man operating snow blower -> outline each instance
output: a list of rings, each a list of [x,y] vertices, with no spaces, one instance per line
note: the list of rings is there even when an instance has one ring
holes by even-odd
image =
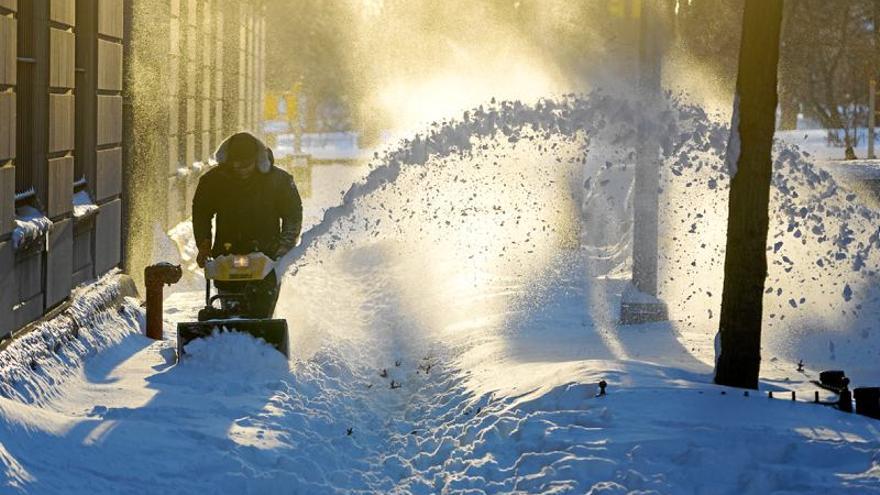
[[[303,213],[301,198],[291,175],[275,166],[271,149],[250,133],[238,133],[226,139],[215,152],[216,167],[201,177],[193,199],[192,212],[193,230],[198,249],[197,264],[204,269],[209,259],[230,255],[248,255],[261,252],[275,261],[295,246],[301,232]],[[261,281],[220,280],[216,276],[214,283],[221,297],[225,294],[239,294],[242,303],[246,303],[245,316],[252,318],[270,318],[274,310],[278,295],[278,278],[273,268]],[[212,219],[216,225],[216,233],[212,236]]]
[[[206,284],[205,306],[198,314],[198,320],[179,322],[177,329],[177,359],[186,355],[186,347],[191,341],[222,332],[246,333],[264,341],[289,357],[289,343],[287,323],[284,319],[272,319],[278,295],[278,278],[275,272],[275,261],[296,245],[302,226],[302,202],[291,175],[274,166],[272,151],[252,134],[240,133],[232,136],[220,145],[214,156],[219,165],[200,178],[193,200],[192,216],[194,235],[198,247],[197,264],[204,269]],[[212,295],[211,284],[212,280],[219,293]],[[212,233],[212,221],[216,228],[216,233]]]

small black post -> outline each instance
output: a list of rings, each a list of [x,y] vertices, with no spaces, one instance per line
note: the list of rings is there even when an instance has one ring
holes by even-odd
[[[848,387],[850,380],[847,378],[843,378],[842,383],[843,383],[843,387],[839,394],[839,398],[837,406],[841,411],[850,413],[853,411],[852,398],[852,394]]]

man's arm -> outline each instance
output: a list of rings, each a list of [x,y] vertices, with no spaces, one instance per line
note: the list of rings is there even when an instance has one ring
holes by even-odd
[[[289,251],[295,247],[301,233],[303,217],[303,207],[301,198],[291,175],[288,182],[282,186],[282,191],[280,201],[280,209],[282,225],[278,248],[276,254],[276,258],[282,257]]]
[[[212,229],[212,222],[215,212],[213,201],[210,194],[209,187],[204,180],[200,180],[198,184],[193,198],[192,207],[192,214],[193,232],[198,250],[197,264],[202,268],[210,252],[213,238]]]

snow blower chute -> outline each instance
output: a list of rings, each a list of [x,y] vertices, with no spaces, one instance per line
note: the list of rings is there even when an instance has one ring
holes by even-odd
[[[177,354],[179,359],[186,355],[185,346],[196,339],[207,337],[216,331],[246,333],[263,340],[289,358],[287,320],[256,317],[251,307],[259,289],[257,282],[262,281],[274,268],[273,260],[259,251],[246,255],[224,255],[207,261],[205,268],[206,288],[206,306],[198,313],[198,321],[178,323],[177,330]],[[234,293],[222,291],[212,296],[211,281],[228,282],[242,282],[240,291]]]

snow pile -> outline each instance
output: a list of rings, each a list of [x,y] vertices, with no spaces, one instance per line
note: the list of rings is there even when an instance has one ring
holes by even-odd
[[[143,314],[136,299],[128,296],[136,295],[130,287],[122,286],[118,274],[112,272],[95,283],[75,290],[71,297],[71,305],[57,317],[47,322],[39,323],[25,335],[15,339],[0,352],[0,396],[30,403],[43,404],[56,397],[57,387],[91,356],[107,348],[119,345],[121,341],[132,335],[141,333]]]
[[[53,223],[41,212],[32,206],[24,205],[16,208],[15,227],[12,234],[13,249],[17,249],[29,245],[42,239],[47,235]]]
[[[73,196],[73,214],[75,218],[83,218],[96,213],[99,209],[97,205],[92,200],[87,191],[83,190],[75,193]]]
[[[257,372],[270,372],[274,369],[287,370],[288,362],[277,350],[263,341],[254,339],[250,335],[217,330],[212,336],[202,339],[197,339],[186,346],[187,358],[183,361],[183,366],[199,366],[203,371],[220,370],[227,370],[231,361],[235,362],[243,382],[248,381],[248,375]]]

